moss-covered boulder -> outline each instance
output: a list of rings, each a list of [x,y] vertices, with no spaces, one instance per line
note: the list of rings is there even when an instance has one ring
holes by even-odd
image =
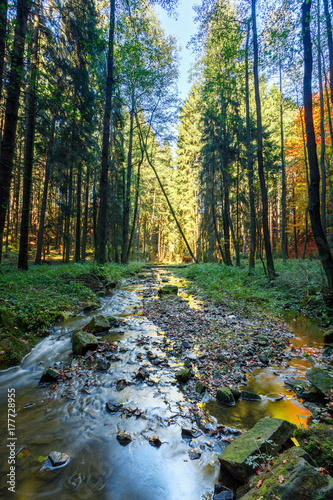
[[[191,378],[192,374],[192,371],[193,370],[184,368],[184,369],[181,370],[177,372],[175,376],[178,382],[185,383]]]
[[[166,285],[158,290],[158,294],[160,297],[165,295],[176,294],[178,293],[178,287],[174,285]]]
[[[294,434],[300,445],[311,456],[318,466],[325,468],[333,476],[333,433],[329,426],[322,424],[316,424],[318,425],[313,425],[308,428],[302,428],[296,429]]]
[[[313,386],[325,396],[333,395],[333,378],[327,370],[327,369],[320,367],[314,367],[306,372],[307,379],[311,382]]]
[[[240,395],[242,400],[251,401],[260,401],[261,399],[260,395],[257,394],[252,392],[243,390],[242,392],[241,390],[241,395]]]
[[[323,335],[324,339],[324,343],[327,344],[333,344],[333,328],[331,328],[326,331],[325,331]]]
[[[104,332],[107,332],[110,328],[110,324],[107,318],[106,318],[102,315],[95,315],[91,320],[87,326],[87,330],[89,333],[96,334]]]
[[[247,493],[243,495],[241,489],[237,490],[237,498],[244,500],[270,500],[274,499],[289,500],[303,499],[306,500],[329,500],[333,498],[333,479],[330,475],[326,475],[321,472],[308,454],[301,448],[297,447],[293,447],[282,454],[273,461],[273,466],[268,468],[262,475],[253,477],[250,483],[250,489]]]
[[[240,436],[229,445],[225,449],[219,457],[222,470],[225,469],[237,480],[243,483],[253,474],[254,467],[253,463],[258,456],[262,455],[258,460],[260,464],[264,460],[263,456],[275,456],[293,434],[297,426],[284,420],[273,418],[263,418],[250,430]]]
[[[316,403],[320,403],[323,399],[322,394],[311,384],[310,384],[308,380],[302,379],[286,379],[285,384],[291,388],[298,396],[306,401]]]
[[[117,318],[110,316],[112,317],[107,317],[107,320],[109,324],[109,326],[113,328],[118,327],[120,326],[120,322]]]
[[[234,395],[230,389],[225,387],[224,387],[217,389],[216,398],[218,402],[224,404],[228,406],[233,406],[235,403]]]
[[[93,350],[97,349],[98,345],[98,340],[93,334],[82,331],[77,331],[72,337],[72,345],[73,353],[79,355],[83,355],[89,350]]]
[[[233,387],[230,387],[230,391],[231,391],[234,397],[235,401],[238,401],[240,399],[241,393],[239,390]]]
[[[207,388],[207,384],[206,384],[200,380],[197,380],[196,383],[195,390],[200,394],[202,394],[206,392]]]

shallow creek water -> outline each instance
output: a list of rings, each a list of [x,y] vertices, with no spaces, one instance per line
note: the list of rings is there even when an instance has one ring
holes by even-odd
[[[16,395],[16,491],[13,497],[20,500],[45,498],[49,499],[148,500],[209,500],[219,473],[218,455],[226,445],[225,441],[203,434],[192,440],[181,438],[181,428],[191,428],[193,421],[190,406],[175,383],[174,374],[178,366],[176,361],[168,360],[169,366],[147,366],[150,381],[136,382],[134,376],[142,364],[137,355],[146,355],[148,348],[161,357],[165,356],[160,347],[164,334],[140,314],[141,300],[150,284],[129,284],[109,297],[102,299],[102,306],[98,313],[126,320],[125,327],[112,330],[104,339],[118,344],[119,361],[113,362],[107,373],[96,371],[96,364],[93,360],[89,370],[85,367],[79,375],[64,385],[64,389],[55,391],[38,383],[44,368],[58,363],[60,369],[64,362],[72,363],[73,369],[81,371],[72,359],[70,333],[75,328],[85,325],[96,312],[78,315],[59,326],[28,355],[21,366],[0,373],[1,434],[4,438],[0,452],[0,498],[13,498],[6,484],[8,471],[7,424],[7,389],[14,388]],[[250,428],[263,416],[269,415],[286,419],[298,423],[309,414],[289,389],[284,386],[284,377],[293,372],[305,372],[308,361],[302,359],[285,370],[271,368],[255,372],[248,379],[247,388],[264,396],[261,402],[240,402],[232,408],[206,402],[206,407],[222,424],[233,427]],[[71,458],[67,467],[51,470],[43,469],[44,458],[53,450],[69,454]],[[105,404],[109,399],[115,399],[131,410],[140,409],[141,416],[125,418],[120,413],[111,414],[106,411]],[[290,325],[295,325],[295,348],[300,337],[304,343],[302,321],[291,318]],[[130,433],[134,440],[125,448],[116,439],[118,431]],[[164,272],[156,276],[182,286],[186,284]],[[180,289],[180,295],[190,302],[191,307],[200,307],[200,303]],[[120,392],[116,392],[116,382],[124,378],[130,383]],[[158,436],[162,444],[159,448],[152,447],[148,441],[151,436]],[[200,460],[191,460],[189,454],[192,448],[200,449]],[[311,333],[308,343],[314,348],[321,348]],[[282,398],[278,401],[272,401],[271,394]]]

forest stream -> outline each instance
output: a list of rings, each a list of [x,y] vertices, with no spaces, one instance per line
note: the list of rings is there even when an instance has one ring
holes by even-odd
[[[2,372],[0,376],[1,397],[1,434],[7,435],[7,389],[16,388],[16,500],[44,498],[50,499],[147,500],[196,500],[213,498],[214,485],[218,480],[220,470],[218,456],[241,429],[249,429],[263,416],[272,416],[285,419],[300,425],[305,424],[311,414],[284,383],[285,378],[291,375],[301,378],[312,363],[302,356],[293,356],[287,366],[257,368],[244,377],[244,388],[261,395],[261,401],[240,401],[233,407],[223,406],[205,396],[194,396],[194,389],[188,393],[175,381],[175,373],[184,365],[181,359],[169,354],[172,342],[162,330],[143,315],[143,301],[147,298],[158,300],[157,289],[167,282],[179,286],[178,300],[186,302],[191,308],[200,309],[202,303],[186,292],[186,282],[174,277],[170,271],[158,268],[146,271],[138,278],[130,279],[110,296],[102,298],[102,306],[97,312],[83,313],[54,327],[50,336],[38,344],[20,366]],[[119,325],[100,337],[102,348],[81,358],[73,357],[70,332],[75,328],[84,327],[96,313],[119,319]],[[319,328],[301,317],[288,317],[287,321],[294,335],[288,349],[295,351],[306,344],[309,349],[320,350],[322,346]],[[64,372],[64,380],[57,385],[38,384],[44,369],[50,365]],[[6,485],[8,470],[8,449],[5,445],[1,449],[1,498],[13,498]],[[70,456],[61,466],[55,468],[47,457],[53,450]],[[206,418],[207,429],[201,428],[194,407],[197,402]],[[200,356],[196,345],[190,351],[193,358]],[[137,376],[140,369],[145,371],[142,378]],[[105,406],[109,401],[109,412]]]

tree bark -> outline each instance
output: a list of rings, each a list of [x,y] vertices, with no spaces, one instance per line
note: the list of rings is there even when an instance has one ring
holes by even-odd
[[[48,150],[45,168],[45,172],[43,192],[40,220],[38,235],[37,245],[37,249],[35,261],[36,266],[41,264],[42,249],[45,225],[46,207],[48,193],[48,189],[51,170],[51,166],[53,145],[54,140],[55,124],[56,118],[55,113],[53,113],[51,125],[50,137],[49,141]]]
[[[109,159],[110,128],[112,104],[113,82],[114,47],[115,15],[115,0],[110,0],[110,16],[109,39],[107,71],[106,96],[104,118],[103,120],[102,161],[100,183],[100,201],[98,221],[98,242],[97,261],[100,263],[105,263],[106,259],[106,238],[107,222],[108,200],[108,181]]]
[[[319,257],[322,263],[327,279],[330,293],[333,294],[333,261],[331,252],[324,232],[322,227],[320,213],[320,197],[319,192],[320,180],[318,160],[316,148],[316,141],[313,121],[312,90],[311,86],[313,61],[312,56],[312,46],[310,30],[310,13],[312,0],[305,0],[302,5],[302,30],[304,54],[304,103],[307,146],[310,176],[309,199],[309,210],[313,234],[318,249]]]
[[[8,0],[0,0],[0,97],[2,93],[4,66],[5,55],[6,43],[7,19],[7,14]]]
[[[6,213],[10,192],[10,187],[12,175],[14,151],[18,116],[19,101],[23,69],[25,40],[27,28],[28,8],[29,3],[28,0],[17,0],[17,11],[13,50],[11,60],[11,69],[9,79],[8,94],[6,106],[3,138],[1,147],[0,164],[0,263],[1,263],[3,235],[6,217]]]
[[[252,0],[252,13],[254,53],[254,74],[255,94],[257,118],[257,142],[258,168],[262,201],[262,214],[263,226],[264,240],[268,273],[268,276],[270,280],[274,279],[275,275],[274,265],[271,247],[268,219],[268,204],[267,191],[264,173],[263,155],[262,132],[262,127],[261,106],[259,88],[258,59],[258,45],[257,38],[256,15],[256,0]]]
[[[247,150],[247,165],[248,181],[249,191],[250,213],[250,243],[249,266],[249,270],[254,269],[255,267],[256,239],[256,216],[254,192],[253,179],[254,174],[253,169],[253,156],[251,148],[250,114],[249,99],[249,72],[248,55],[249,47],[250,25],[250,19],[248,22],[248,27],[246,43],[245,64],[245,73],[246,95],[246,128]]]
[[[321,180],[321,220],[324,233],[327,238],[326,223],[326,178],[325,155],[325,136],[324,113],[324,104],[323,87],[322,74],[321,51],[320,22],[320,1],[318,0],[318,27],[317,31],[318,65],[318,75],[320,98],[320,126],[321,148],[320,160]]]
[[[86,179],[85,200],[84,220],[83,224],[82,245],[82,260],[85,260],[86,258],[87,235],[88,229],[88,224],[89,202],[89,183],[90,173],[89,166],[87,166]]]
[[[79,262],[81,258],[81,195],[82,175],[81,166],[79,164],[77,174],[77,193],[76,212],[77,218],[76,216],[76,221],[75,244],[75,254],[74,258],[75,262]]]
[[[131,187],[132,165],[133,136],[134,122],[134,110],[132,109],[130,113],[130,122],[129,141],[129,145],[127,161],[126,183],[124,200],[123,219],[123,228],[122,249],[121,262],[124,264],[128,262],[128,256],[127,252],[129,231],[130,202],[131,200]]]
[[[285,165],[284,142],[284,133],[283,110],[282,75],[282,65],[280,60],[279,68],[280,90],[280,123],[281,145],[281,164],[282,184],[281,207],[281,239],[282,257],[284,263],[287,259],[286,248],[286,176]]]
[[[32,178],[34,155],[35,119],[36,97],[37,74],[38,70],[38,47],[39,25],[39,0],[35,0],[33,31],[31,49],[31,64],[30,79],[27,97],[27,104],[26,111],[27,115],[26,124],[25,152],[24,157],[23,192],[23,199],[21,223],[20,240],[18,263],[18,268],[24,270],[28,270],[28,248],[30,224],[30,212],[32,184]]]
[[[333,76],[332,78],[333,72],[333,51],[332,34],[332,30],[331,19],[329,11],[328,0],[323,0],[324,4],[325,17],[326,21],[327,34],[327,38],[329,53],[329,58],[330,76],[331,74],[330,81],[331,101],[333,105]],[[333,6],[333,1],[332,3],[332,8]]]

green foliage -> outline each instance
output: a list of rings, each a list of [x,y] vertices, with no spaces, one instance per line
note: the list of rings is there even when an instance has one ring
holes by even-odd
[[[303,449],[312,457],[319,467],[324,467],[332,476],[333,472],[333,441],[332,432],[328,426],[324,424],[320,424],[306,429],[302,428],[298,428],[295,432],[294,435]]]
[[[276,260],[277,279],[270,283],[265,275],[263,268],[259,265],[249,274],[247,268],[237,267],[229,267],[217,264],[206,264],[192,265],[185,268],[174,269],[177,275],[191,280],[190,288],[198,288],[211,299],[221,303],[225,302],[232,307],[239,308],[249,312],[256,308],[262,308],[276,313],[280,313],[287,309],[303,310],[307,314],[319,317],[324,321],[332,315],[332,306],[325,302],[325,280],[320,262],[315,260],[304,261],[296,260],[284,262]]]

